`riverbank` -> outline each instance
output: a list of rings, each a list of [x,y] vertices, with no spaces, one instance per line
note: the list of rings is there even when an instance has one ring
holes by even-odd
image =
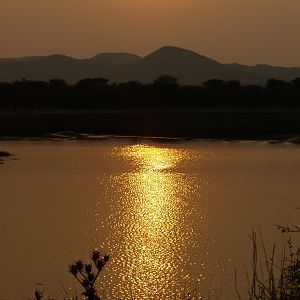
[[[299,141],[300,131],[300,110],[212,110],[190,111],[169,110],[163,111],[154,110],[144,111],[41,111],[12,113],[8,112],[0,112],[0,135],[1,139],[14,138],[47,137],[52,134],[59,132],[73,132],[87,134],[117,136],[131,136],[176,138],[230,140],[288,140]]]

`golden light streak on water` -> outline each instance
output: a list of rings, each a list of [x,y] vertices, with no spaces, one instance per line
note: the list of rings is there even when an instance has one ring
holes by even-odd
[[[187,204],[195,189],[191,179],[186,174],[178,172],[178,167],[186,160],[191,159],[191,155],[187,151],[171,148],[140,144],[138,145],[122,147],[114,149],[114,155],[118,158],[131,165],[131,172],[126,172],[111,178],[111,183],[119,200],[113,204],[116,213],[112,215],[109,222],[113,230],[109,239],[109,245],[113,258],[110,268],[112,270],[105,280],[110,282],[110,287],[114,299],[173,299],[181,293],[188,275],[187,266],[191,263],[187,249],[192,246],[194,233],[189,221],[194,209]]]

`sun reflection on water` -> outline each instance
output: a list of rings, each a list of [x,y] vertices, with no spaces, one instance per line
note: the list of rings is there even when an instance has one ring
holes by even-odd
[[[131,167],[132,171],[111,177],[111,185],[114,189],[114,209],[117,213],[112,215],[109,221],[113,230],[110,237],[109,247],[114,259],[111,267],[112,271],[106,280],[110,280],[110,288],[115,299],[174,299],[180,292],[187,274],[186,266],[190,263],[187,248],[193,244],[194,229],[189,225],[188,219],[193,212],[193,208],[188,206],[188,199],[195,191],[196,187],[187,175],[178,171],[177,167],[191,156],[183,150],[141,144],[132,146],[114,148],[114,154],[118,159],[125,160]]]

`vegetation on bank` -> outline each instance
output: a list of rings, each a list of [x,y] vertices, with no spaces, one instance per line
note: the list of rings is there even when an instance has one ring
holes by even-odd
[[[93,300],[101,300],[96,287],[96,283],[99,278],[100,272],[102,271],[109,260],[109,255],[102,255],[98,250],[94,250],[90,258],[91,262],[84,263],[82,260],[79,260],[69,266],[69,271],[81,286],[83,290],[80,299]],[[36,289],[34,296],[36,300],[40,300],[44,298],[43,297],[44,292],[40,289]],[[79,299],[77,294],[73,295],[69,295],[67,291],[65,290],[66,295],[68,299],[76,300]]]
[[[211,79],[198,86],[180,86],[176,77],[162,75],[151,84],[143,84],[137,81],[122,83],[112,83],[103,78],[89,78],[81,80],[75,84],[71,85],[60,79],[53,79],[48,82],[23,80],[14,82],[0,82],[0,109],[5,110],[16,111],[20,108],[35,109],[53,109],[57,108],[64,109],[126,109],[183,107],[192,109],[221,107],[226,108],[258,108],[283,107],[300,107],[300,78],[296,78],[290,82],[270,78],[265,86],[255,85],[243,85],[238,81],[224,81],[216,79]]]
[[[262,238],[258,242],[257,235],[253,230],[251,237],[252,245],[252,261],[250,266],[251,272],[247,276],[249,287],[247,300],[300,300],[300,249],[293,244],[292,233],[299,233],[300,231],[299,226],[288,227],[278,226],[278,228],[284,235],[280,251],[278,252],[276,245],[274,244],[271,254],[267,251]],[[242,300],[238,289],[237,274],[236,276],[236,288],[238,299]]]
[[[238,280],[237,273],[235,273],[236,298],[240,300],[244,299],[253,300],[300,300],[300,249],[294,247],[293,240],[291,234],[300,232],[300,226],[287,227],[279,226],[277,227],[284,235],[283,243],[281,249],[280,256],[280,260],[276,259],[276,247],[274,246],[271,253],[268,253],[262,239],[259,243],[257,239],[257,234],[253,231],[251,236],[252,248],[252,261],[250,267],[250,272],[247,276],[249,287],[246,298],[242,297],[238,288]],[[91,300],[101,300],[96,284],[101,272],[109,260],[109,255],[102,255],[98,250],[94,250],[91,256],[91,262],[85,263],[79,260],[69,266],[69,271],[78,282],[83,290],[81,294],[82,298],[77,295],[69,295],[65,290],[68,299],[76,300],[80,299]],[[185,300],[196,300],[205,299],[196,287],[190,291],[186,289],[180,299]],[[43,291],[38,288],[35,292],[35,300],[43,300]],[[222,294],[219,298],[222,299]]]

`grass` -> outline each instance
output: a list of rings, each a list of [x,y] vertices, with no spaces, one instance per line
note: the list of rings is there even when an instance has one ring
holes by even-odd
[[[299,233],[300,231],[298,226],[288,227],[278,226],[278,229],[283,233],[283,241],[279,253],[275,244],[270,254],[268,253],[264,244],[262,237],[260,237],[260,243],[257,238],[257,234],[253,231],[251,236],[252,248],[252,256],[251,271],[250,276],[247,272],[247,276],[249,287],[247,300],[300,300],[300,250],[294,246],[293,240],[291,234],[294,233]],[[237,287],[237,276],[235,273],[237,295],[240,300],[242,299]],[[281,259],[276,259],[278,253],[280,258]],[[262,264],[258,262],[263,261]]]

